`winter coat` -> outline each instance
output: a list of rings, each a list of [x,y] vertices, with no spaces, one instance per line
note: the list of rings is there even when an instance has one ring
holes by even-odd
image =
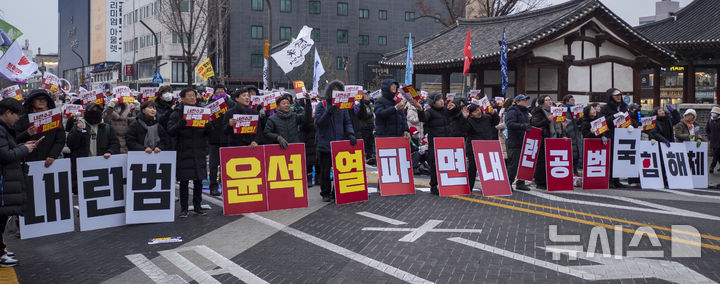
[[[302,142],[299,135],[299,127],[310,121],[312,113],[308,112],[305,112],[303,108],[295,112],[290,111],[285,114],[278,110],[268,119],[264,129],[264,135],[267,137],[271,144],[278,144],[277,137],[281,136],[289,143],[300,143]]]
[[[26,174],[21,163],[24,158],[29,154],[28,150],[24,145],[15,143],[14,135],[14,130],[2,121],[0,121],[0,172],[2,179],[0,179],[0,216],[7,216],[18,215],[22,213],[25,201],[25,178]]]
[[[175,139],[176,160],[176,173],[178,181],[193,180],[201,180],[207,177],[207,167],[206,158],[208,151],[208,143],[207,139],[212,129],[212,124],[208,123],[203,128],[186,126],[186,121],[183,117],[184,104],[179,104],[171,114],[168,123],[167,133]]]
[[[302,142],[305,143],[306,159],[308,165],[313,164],[317,161],[317,128],[314,122],[310,121],[312,122],[306,123],[300,127],[300,131],[299,135]],[[306,112],[312,112],[312,107],[309,108]]]
[[[682,120],[674,126],[673,130],[675,137],[675,142],[680,142],[693,141],[698,139],[702,139],[697,122],[693,122],[693,126],[696,130],[695,131],[695,135],[694,139],[690,139],[690,131],[685,121]]]
[[[210,122],[212,125],[212,130],[208,139],[208,143],[211,145],[225,146],[228,142],[228,137],[225,133],[224,124],[225,126],[225,119],[227,112],[225,114],[221,114]],[[229,97],[231,96],[226,96],[224,99],[228,107],[228,111],[233,108],[237,104]],[[214,100],[209,103],[215,102]]]
[[[158,123],[158,134],[160,139],[156,147],[162,150],[166,150],[168,145],[169,137],[165,129],[159,122],[157,118],[150,118],[145,115],[140,113],[135,121],[131,123],[126,134],[126,142],[129,151],[143,151],[146,149],[145,140],[147,132],[147,128],[141,124],[141,120],[148,126],[152,126]]]
[[[706,132],[710,141],[710,146],[713,150],[714,149],[720,148],[720,119],[710,119],[707,123],[706,128]]]
[[[330,144],[331,141],[339,141],[349,139],[351,136],[355,138],[355,134],[350,117],[347,110],[340,110],[333,106],[326,107],[327,103],[320,102],[316,107],[315,122],[318,130],[317,133],[317,151],[323,153],[331,153]]]
[[[256,142],[258,145],[261,144],[262,134],[263,129],[260,128],[259,121],[257,130],[255,134],[234,134],[234,126],[229,124],[229,120],[233,118],[234,115],[259,115],[258,111],[250,107],[246,107],[244,108],[237,103],[233,108],[229,109],[224,116],[224,120],[223,125],[224,133],[228,138],[227,146],[249,146],[252,142]]]
[[[357,116],[360,122],[360,130],[364,132],[368,130],[371,134],[375,128],[374,121],[374,105],[371,101],[361,100],[358,107],[358,111]]]
[[[519,106],[520,105],[515,105],[510,107],[506,113],[505,112],[506,127],[508,131],[507,146],[508,149],[513,149],[522,148],[524,137],[526,130],[526,126],[531,124],[530,123],[529,111],[527,107]]]
[[[32,109],[32,101],[42,97],[48,101],[47,108],[52,109],[57,108],[54,102],[46,93],[35,93],[27,99],[23,105],[24,113],[15,124],[14,129],[17,134],[16,141],[19,144],[23,144],[28,141],[35,140],[45,137],[38,145],[36,149],[25,157],[25,161],[40,161],[49,158],[58,159],[66,142],[66,135],[65,131],[62,127],[42,133],[38,133],[34,135],[30,136],[27,131],[30,126],[29,118],[28,114],[33,112]]]
[[[84,119],[80,118],[80,119],[84,124],[84,129],[79,129],[75,123],[67,136],[67,145],[71,152],[71,158],[86,157],[90,156],[90,144],[92,128]],[[115,154],[121,154],[119,140],[113,127],[108,123],[100,122],[97,127],[96,146],[96,154],[100,156],[106,153]],[[95,107],[97,104],[91,103],[86,106],[86,111]]]
[[[174,103],[174,101],[167,102],[161,98],[156,98],[155,102],[157,106],[156,108],[157,112],[156,117],[157,117],[159,122],[163,127],[163,128],[167,129],[167,126],[170,114],[172,113],[172,106]]]
[[[466,147],[468,150],[472,149],[472,140],[498,140],[498,132],[495,127],[500,123],[500,119],[497,113],[491,114],[486,113],[479,118],[471,118],[473,117],[464,118],[461,122],[460,129],[465,135]]]
[[[118,103],[113,107],[106,106],[103,112],[103,121],[110,124],[115,131],[120,144],[120,153],[127,153],[128,149],[126,143],[125,137],[129,126],[135,119],[135,117],[130,116],[130,106],[126,103]],[[119,112],[115,110],[119,108]]]
[[[392,84],[400,85],[392,79],[387,79],[382,82],[381,89],[382,96],[376,100],[374,112],[375,114],[375,137],[402,137],[405,132],[409,131],[409,129],[406,116],[403,110],[397,110],[395,107],[396,103],[394,99],[395,94],[390,91],[390,88]]]
[[[426,110],[422,110],[417,113],[420,115],[421,120],[424,124],[425,133],[428,134],[428,142],[433,144],[433,137],[452,137],[455,133],[454,128],[450,127],[451,124],[458,114],[458,109],[456,108],[449,110],[445,107],[439,108],[432,107]]]
[[[408,126],[411,127],[416,127],[419,133],[420,137],[423,137],[424,135],[423,123],[420,120],[419,114],[417,109],[413,106],[409,104],[406,111],[407,115]]]
[[[553,121],[550,113],[546,110],[541,107],[537,107],[533,109],[532,116],[530,122],[533,127],[542,128],[542,138],[558,138],[561,133],[561,125],[558,123]]]
[[[628,112],[627,104],[621,100],[618,104],[612,97],[612,93],[617,89],[610,89],[606,91],[606,103],[601,109],[599,115],[605,116],[609,131],[608,129],[609,134],[609,138],[614,137],[614,124],[613,122],[615,118],[614,115],[619,112]]]
[[[568,106],[568,112],[566,118],[566,123],[564,127],[560,124],[563,128],[563,137],[571,138],[572,142],[572,149],[574,157],[581,157],[583,152],[583,135],[581,130],[582,120],[581,118],[574,120],[570,106]]]

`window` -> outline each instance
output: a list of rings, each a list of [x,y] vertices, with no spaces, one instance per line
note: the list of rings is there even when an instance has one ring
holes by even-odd
[[[138,39],[137,37],[133,39],[133,50],[138,50]]]
[[[321,2],[319,1],[309,1],[309,14],[320,14],[321,12]]]
[[[181,0],[179,6],[180,4],[180,8],[181,12],[189,12],[191,4],[190,5],[190,0]]]
[[[152,35],[147,35],[145,36],[146,40],[145,38],[146,44],[146,46],[152,46],[154,44],[154,40]]]
[[[142,36],[138,39],[140,39],[139,44],[140,46],[138,47],[143,48],[145,47],[145,38],[146,37]]]
[[[408,37],[404,37],[404,46],[406,47],[408,46],[408,42],[409,38]],[[412,40],[414,42],[415,42],[415,38],[413,35]]]
[[[414,21],[415,17],[415,13],[413,12],[407,12],[406,10],[405,15],[405,21]]]
[[[343,70],[344,68],[344,64],[347,59],[347,57],[338,56],[337,58],[336,56],[336,69],[339,70]]]
[[[347,43],[348,41],[348,30],[338,29],[337,32],[337,43]]]
[[[141,7],[139,10],[139,19],[141,20],[145,18],[144,13],[145,15],[145,11],[144,8]]]
[[[187,82],[187,70],[186,66],[184,62],[172,62],[172,81],[176,83],[182,83]]]
[[[252,0],[251,3],[251,9],[254,11],[263,11],[263,1],[265,0]]]
[[[320,31],[319,29],[313,29],[311,32],[311,39],[314,41],[319,41]]]
[[[162,43],[162,36],[161,32],[160,32],[156,33],[156,35],[158,44]]]
[[[156,0],[158,1],[155,1],[155,5],[154,6],[155,12],[156,14],[160,12],[161,8],[160,0]]]
[[[290,0],[280,0],[280,11],[283,12],[291,12],[292,10],[292,1]]]
[[[280,27],[280,40],[290,40],[292,36],[291,33],[291,28],[289,27]]]
[[[251,57],[251,67],[257,68],[258,67],[263,67],[264,59],[264,55],[262,54],[252,54]]]
[[[251,29],[251,38],[254,39],[261,39],[264,37],[263,26],[252,26]]]
[[[369,10],[367,9],[360,9],[359,12],[359,18],[364,19],[370,18],[369,17]]]
[[[378,45],[381,46],[386,46],[387,44],[387,37],[385,36],[379,36],[378,39]]]
[[[368,45],[369,43],[369,35],[359,35],[359,45]]]
[[[188,39],[188,35],[184,36],[184,40],[181,38],[179,34],[175,33],[173,33],[172,38],[172,43],[186,43]],[[193,41],[193,37],[190,37],[189,40],[190,43],[194,42]]]
[[[439,20],[441,16],[439,13],[437,13],[433,16],[435,16],[434,22],[437,23],[438,23],[441,21]]]
[[[337,15],[340,16],[347,16],[348,14],[348,3],[346,2],[338,2],[337,5]]]
[[[387,10],[379,10],[378,15],[378,19],[381,20],[387,20]]]
[[[138,19],[138,10],[134,10],[133,13],[133,23],[136,23]]]

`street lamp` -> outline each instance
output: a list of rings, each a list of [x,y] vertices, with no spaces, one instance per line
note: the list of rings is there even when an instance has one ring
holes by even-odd
[[[151,28],[142,20],[140,20],[140,23],[146,27],[151,33],[153,35],[155,46],[155,59],[154,57],[155,72],[156,74],[159,70],[158,69],[158,43],[157,36]]]
[[[85,65],[83,57],[73,48],[71,48],[71,51],[80,58],[81,62],[81,69],[79,81],[78,86],[82,85],[84,82],[84,67]]]
[[[268,36],[268,45],[272,47],[272,11],[271,2],[270,0],[266,0],[266,1],[268,8],[269,26],[268,24],[269,29]],[[268,82],[271,86],[265,86],[265,88],[269,90],[272,89],[273,82],[272,77],[272,61],[268,59]]]

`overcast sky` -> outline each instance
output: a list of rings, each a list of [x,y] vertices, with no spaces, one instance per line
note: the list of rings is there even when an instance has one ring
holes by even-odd
[[[49,0],[2,0],[3,4],[0,8],[0,18],[20,29],[25,34],[19,40],[29,39],[31,48],[35,54],[40,46],[43,53],[56,53],[58,48],[58,5],[57,1]],[[642,16],[654,15],[654,4],[658,0],[600,0],[603,3],[627,22],[634,26],[638,24],[638,18]],[[556,4],[568,1],[566,0],[545,0],[552,4]],[[693,0],[679,0],[682,8]],[[414,0],[391,0],[394,1],[416,1]],[[436,0],[424,0],[427,1],[438,1]]]

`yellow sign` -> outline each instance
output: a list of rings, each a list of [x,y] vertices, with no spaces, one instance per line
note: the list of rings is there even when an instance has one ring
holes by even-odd
[[[340,194],[363,191],[366,189],[365,179],[365,174],[363,170],[363,154],[361,150],[356,150],[353,152],[339,152],[335,158],[335,165],[339,173],[337,177],[339,181],[339,189]]]
[[[259,192],[259,188],[263,181],[262,177],[258,177],[261,171],[261,161],[254,157],[250,157],[246,158],[235,158],[227,162],[226,167],[227,174],[232,180],[227,181],[228,191],[228,203],[232,204],[250,202],[258,202],[263,200],[263,195]],[[249,170],[241,171],[236,170],[241,166],[249,166]]]
[[[197,66],[195,70],[197,74],[201,76],[204,81],[206,81],[211,77],[215,76],[214,70],[210,61],[207,57],[201,64]]]

